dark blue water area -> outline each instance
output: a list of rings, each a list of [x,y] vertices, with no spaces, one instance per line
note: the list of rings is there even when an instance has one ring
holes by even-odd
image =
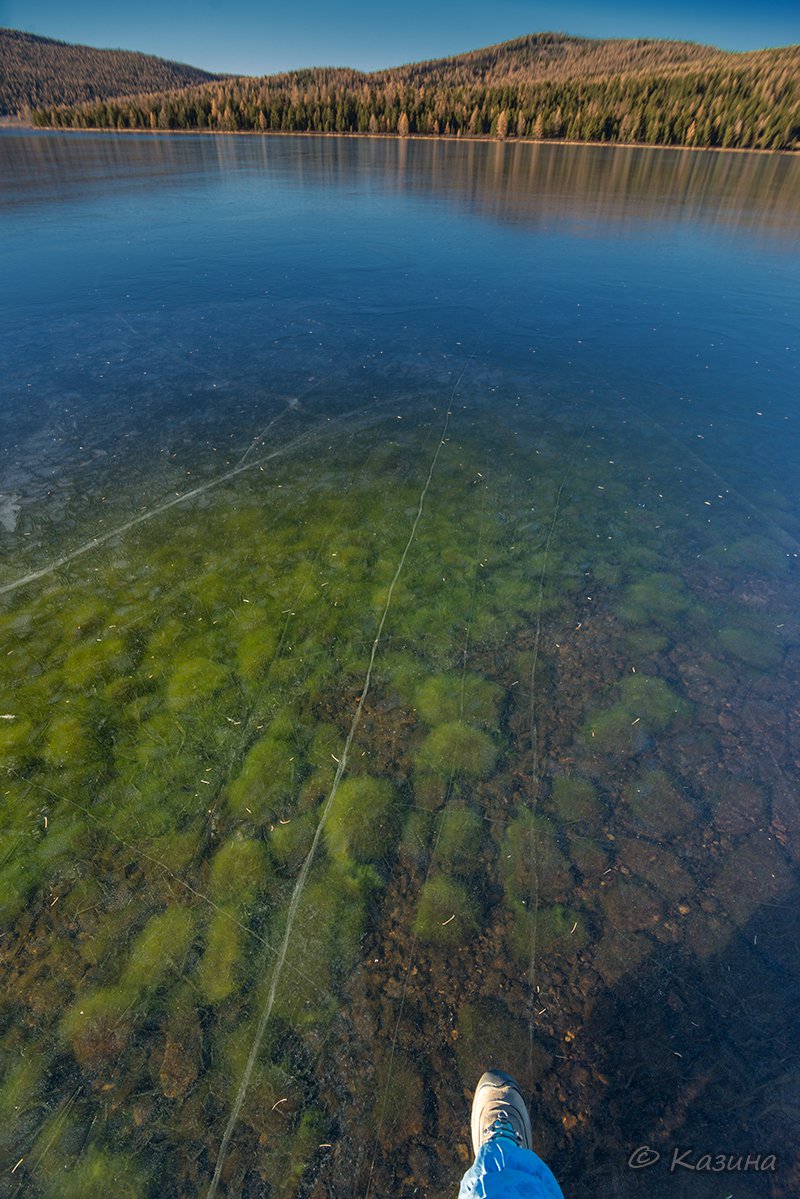
[[[4,441],[22,427],[40,433],[59,415],[93,429],[110,417],[135,439],[143,410],[151,428],[210,402],[220,422],[257,420],[268,369],[275,392],[297,386],[296,373],[389,360],[468,355],[568,389],[591,387],[604,404],[651,419],[753,489],[767,480],[790,504],[795,498],[798,271],[797,163],[787,159],[597,148],[404,144],[316,139],[104,137],[37,134],[3,137],[4,411],[12,417]]]
[[[0,133],[0,972],[0,1196],[334,1196],[452,1196],[469,1161],[468,1100],[487,1065],[516,1072],[533,1110],[535,1142],[573,1197],[791,1199],[800,1192],[800,958],[797,941],[800,733],[800,163],[795,156],[368,138]]]

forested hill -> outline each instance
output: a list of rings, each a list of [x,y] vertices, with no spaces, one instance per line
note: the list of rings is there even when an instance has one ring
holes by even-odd
[[[78,103],[102,97],[119,96],[173,89],[221,78],[192,67],[144,54],[120,50],[103,50],[81,45],[73,45],[10,29],[0,29],[0,115],[19,114],[36,107]]]
[[[594,40],[555,34],[539,34],[451,58],[415,64],[369,74],[341,68],[317,68],[268,77],[230,79],[175,91],[87,103],[67,109],[43,108],[32,117],[37,125],[79,128],[197,129],[227,132],[248,131],[355,133],[549,139],[784,150],[800,149],[800,46],[735,54],[700,45],[649,40]]]

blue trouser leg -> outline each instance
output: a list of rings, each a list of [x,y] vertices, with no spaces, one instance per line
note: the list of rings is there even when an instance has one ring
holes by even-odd
[[[561,1189],[550,1169],[534,1152],[517,1146],[511,1141],[500,1139],[484,1144],[478,1152],[474,1165],[468,1170],[461,1181],[458,1199],[564,1199]]]

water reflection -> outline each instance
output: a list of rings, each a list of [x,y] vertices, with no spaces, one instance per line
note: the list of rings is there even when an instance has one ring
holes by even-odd
[[[792,155],[744,153],[699,153],[678,149],[652,150],[602,146],[578,146],[307,137],[106,135],[69,133],[3,134],[1,139],[0,207],[27,205],[121,189],[190,188],[215,176],[223,188],[231,172],[268,172],[272,178],[289,176],[311,187],[430,193],[504,222],[537,227],[563,223],[576,224],[596,235],[605,236],[610,221],[623,225],[667,221],[724,228],[748,228],[764,234],[798,231],[798,165]]]

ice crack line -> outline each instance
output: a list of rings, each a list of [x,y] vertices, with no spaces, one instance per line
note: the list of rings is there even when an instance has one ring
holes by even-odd
[[[374,664],[394,593],[416,534],[438,459],[445,441],[452,412],[453,399],[471,358],[464,366],[450,396],[442,430],[419,500],[418,507],[409,535],[388,590],[387,597],[372,646],[365,679],[329,794],[325,802],[313,840],[294,887],[289,906],[285,931],[273,969],[268,995],[260,1015],[255,1035],[230,1116],[223,1135],[212,1179],[205,1199],[213,1199],[216,1194],[233,1132],[237,1124],[255,1064],[271,1014],[299,906],[328,814],[334,800],[347,765],[348,756],[358,727],[370,687]]]
[[[104,533],[92,538],[68,553],[38,569],[0,586],[0,595],[6,594],[54,573],[62,567],[91,551],[126,533],[137,526],[150,520],[177,506],[200,496],[245,472],[253,470],[309,440],[329,432],[331,426],[326,424],[304,433],[270,453],[246,462],[248,450],[236,466],[198,486],[150,509]],[[341,420],[362,413],[363,409],[356,409],[336,419]]]

